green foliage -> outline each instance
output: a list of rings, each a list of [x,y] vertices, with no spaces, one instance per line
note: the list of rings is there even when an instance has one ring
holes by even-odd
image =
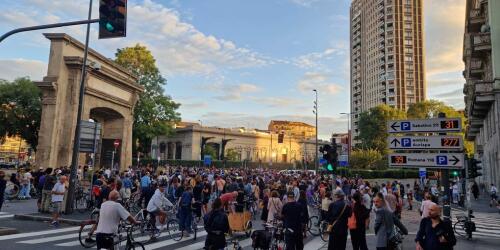
[[[218,159],[217,153],[214,147],[210,145],[206,145],[204,146],[203,155],[210,155],[212,160],[214,160]]]
[[[408,118],[417,119],[424,119],[434,117],[438,117],[438,113],[445,113],[447,117],[453,118],[458,117],[462,119],[462,131],[459,133],[448,133],[451,134],[456,134],[461,135],[464,139],[464,150],[466,154],[473,154],[474,150],[474,143],[465,140],[465,136],[467,120],[463,112],[457,111],[452,107],[447,105],[442,102],[435,100],[429,100],[416,103],[409,106],[407,113]]]
[[[352,168],[357,169],[383,169],[387,168],[387,159],[378,151],[374,149],[360,149],[351,151],[350,160],[349,164]]]
[[[40,127],[41,113],[41,91],[28,78],[18,78],[11,82],[0,80],[0,141],[4,140],[6,136],[19,136],[23,139],[35,150],[38,142],[38,131]]]
[[[386,142],[387,136],[386,127],[387,121],[397,119],[403,119],[407,116],[404,111],[383,104],[375,107],[366,112],[362,112],[359,117],[358,127],[359,129],[359,134],[357,138],[361,143],[356,147],[363,149],[373,149],[378,151],[384,154],[387,152]]]
[[[151,143],[151,139],[159,135],[171,135],[173,132],[173,124],[180,120],[180,115],[177,111],[180,105],[171,100],[170,96],[165,95],[163,87],[166,85],[166,81],[162,76],[156,65],[156,61],[150,51],[144,46],[138,44],[133,47],[127,47],[122,49],[118,49],[115,61],[138,77],[138,83],[146,89],[141,95],[134,109],[133,139],[135,143],[138,140],[139,144],[133,143],[133,151],[148,152]]]
[[[228,161],[237,161],[239,158],[239,153],[234,149],[227,149],[225,153],[225,159]]]

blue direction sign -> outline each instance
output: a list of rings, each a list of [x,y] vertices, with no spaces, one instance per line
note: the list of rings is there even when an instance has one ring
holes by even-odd
[[[210,166],[212,161],[211,155],[204,155],[204,165],[206,166]]]
[[[412,120],[400,120],[388,121],[387,126],[387,131],[390,133],[404,133],[427,132],[460,132],[462,128],[461,118],[436,118],[432,119]]]

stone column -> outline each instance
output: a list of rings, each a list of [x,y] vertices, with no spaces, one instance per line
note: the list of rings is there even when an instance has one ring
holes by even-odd
[[[54,151],[52,145],[53,134],[54,134],[57,126],[54,126],[56,114],[57,89],[56,78],[45,77],[44,81],[34,83],[42,90],[42,109],[40,129],[41,133],[39,133],[38,144],[36,154],[36,164],[37,166],[46,168],[50,167],[54,168],[57,160],[53,156]]]
[[[123,128],[121,144],[120,165],[120,170],[125,170],[130,165],[132,165],[132,145],[133,141],[132,136],[133,118],[129,119],[130,118],[124,118],[123,121]]]

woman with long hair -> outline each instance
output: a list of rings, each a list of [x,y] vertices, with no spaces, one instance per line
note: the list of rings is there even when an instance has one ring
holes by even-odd
[[[370,211],[363,205],[360,192],[355,192],[351,199],[353,204],[352,209],[356,221],[355,225],[355,229],[350,229],[351,239],[352,245],[354,250],[367,250],[366,236],[366,232],[367,222],[370,216]]]

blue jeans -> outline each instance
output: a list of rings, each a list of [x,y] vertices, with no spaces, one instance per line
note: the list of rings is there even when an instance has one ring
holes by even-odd
[[[179,230],[182,231],[186,231],[191,232],[192,230],[192,210],[189,208],[180,208],[179,213]]]
[[[24,198],[31,198],[30,195],[30,185],[29,183],[25,185],[21,185],[21,189],[18,196]]]

